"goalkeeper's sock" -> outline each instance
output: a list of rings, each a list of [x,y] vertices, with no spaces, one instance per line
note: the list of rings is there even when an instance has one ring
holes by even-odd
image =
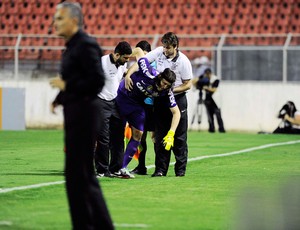
[[[139,146],[140,142],[135,140],[132,138],[131,138],[126,148],[126,150],[124,154],[124,156],[122,168],[126,168],[132,159],[132,158],[137,150],[138,146]]]

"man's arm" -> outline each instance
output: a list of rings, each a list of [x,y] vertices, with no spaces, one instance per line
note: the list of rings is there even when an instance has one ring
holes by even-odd
[[[177,105],[175,106],[170,108],[171,111],[173,116],[171,124],[170,129],[167,134],[163,139],[163,143],[165,147],[166,150],[168,151],[173,147],[174,143],[174,138],[175,132],[179,123],[181,115],[180,116],[180,111]]]
[[[170,110],[172,114],[173,115],[171,124],[170,129],[171,130],[173,130],[175,132],[179,123],[180,119],[181,116],[180,111],[177,105],[175,107],[171,107]]]
[[[203,89],[212,93],[216,92],[217,88],[216,87],[204,86],[203,85]]]
[[[188,80],[184,80],[182,84],[181,85],[174,88],[173,91],[175,93],[181,93],[186,91],[190,89],[192,85],[192,80],[190,79]]]
[[[291,123],[295,125],[300,125],[300,114],[296,114],[294,118],[290,117],[287,113],[284,117],[285,120],[290,122]]]
[[[131,78],[130,78],[132,74],[138,70],[138,65],[136,61],[130,68],[129,68],[125,76],[125,88],[130,91],[132,88],[132,82]],[[145,56],[145,55],[142,49],[138,47],[135,47],[132,52],[132,56],[136,57],[137,62],[138,61],[141,57]]]

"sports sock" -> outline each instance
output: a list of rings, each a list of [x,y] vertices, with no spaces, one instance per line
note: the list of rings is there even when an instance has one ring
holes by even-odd
[[[138,146],[139,146],[140,142],[135,140],[132,138],[131,138],[126,148],[124,156],[122,168],[126,168],[132,159],[133,156],[137,150]]]

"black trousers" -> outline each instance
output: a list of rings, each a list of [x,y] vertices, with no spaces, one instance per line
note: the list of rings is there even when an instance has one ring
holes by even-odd
[[[66,188],[70,210],[73,228],[75,230],[79,230],[114,229],[114,227],[108,210],[98,181],[95,176],[93,163],[94,155],[94,148],[96,140],[96,132],[99,127],[97,115],[101,112],[101,108],[97,102],[97,99],[82,99],[82,100],[71,102],[64,106],[65,132],[66,159],[65,164],[65,170]]]
[[[172,114],[169,109],[166,101],[160,100],[155,100],[154,104],[155,124],[155,142],[154,146],[155,152],[155,172],[160,172],[164,174],[162,175],[167,175],[168,170],[170,162],[171,154],[171,150],[169,151],[165,150],[163,143],[163,139],[167,134],[170,128],[171,123],[172,119]],[[174,145],[172,149],[176,161],[174,169],[175,171],[175,175],[185,174],[186,170],[188,156],[187,135],[188,122],[187,107],[187,99],[185,93],[183,93],[175,96],[176,102],[178,106],[181,113],[181,118],[178,126],[175,133],[174,140]]]
[[[300,129],[290,127],[286,127],[282,128],[279,127],[277,128],[272,132],[275,134],[297,134],[299,135],[300,133]]]
[[[99,131],[97,135],[97,145],[95,153],[95,165],[97,173],[113,173],[118,171],[121,169],[124,155],[124,132],[125,126],[124,122],[120,117],[117,108],[115,100],[110,101],[106,101],[99,98],[98,97],[98,101],[102,108],[101,113],[99,116],[100,127]]]
[[[221,112],[219,108],[217,106],[214,100],[212,99],[208,100],[205,100],[204,103],[206,107],[207,114],[209,126],[209,132],[215,132],[214,117],[215,114],[217,119],[217,120],[220,133],[221,132],[225,132],[223,121],[221,116]]]

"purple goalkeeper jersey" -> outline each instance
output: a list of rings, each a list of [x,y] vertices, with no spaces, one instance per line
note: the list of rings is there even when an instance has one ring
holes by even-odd
[[[131,78],[133,83],[133,88],[129,92],[125,87],[125,83],[124,78],[120,83],[116,100],[119,110],[121,117],[126,120],[129,124],[137,129],[142,131],[144,130],[145,116],[145,104],[144,100],[147,98],[156,98],[158,97],[166,101],[166,106],[171,108],[177,106],[175,99],[172,89],[158,91],[155,82],[156,82],[156,78],[159,72],[150,65],[148,59],[144,58],[138,59],[139,70],[133,74],[132,74]]]
[[[169,107],[173,107],[177,105],[176,104],[172,89],[170,89],[159,91],[158,90],[155,83],[156,82],[156,78],[159,73],[153,66],[151,66],[147,58],[140,58],[138,61],[139,69],[137,72],[133,73],[131,77],[133,84],[131,91],[128,91],[125,87],[125,82],[123,79],[119,85],[118,94],[125,94],[131,101],[142,105],[144,104],[144,100],[148,97],[152,98],[164,96],[168,97]]]

